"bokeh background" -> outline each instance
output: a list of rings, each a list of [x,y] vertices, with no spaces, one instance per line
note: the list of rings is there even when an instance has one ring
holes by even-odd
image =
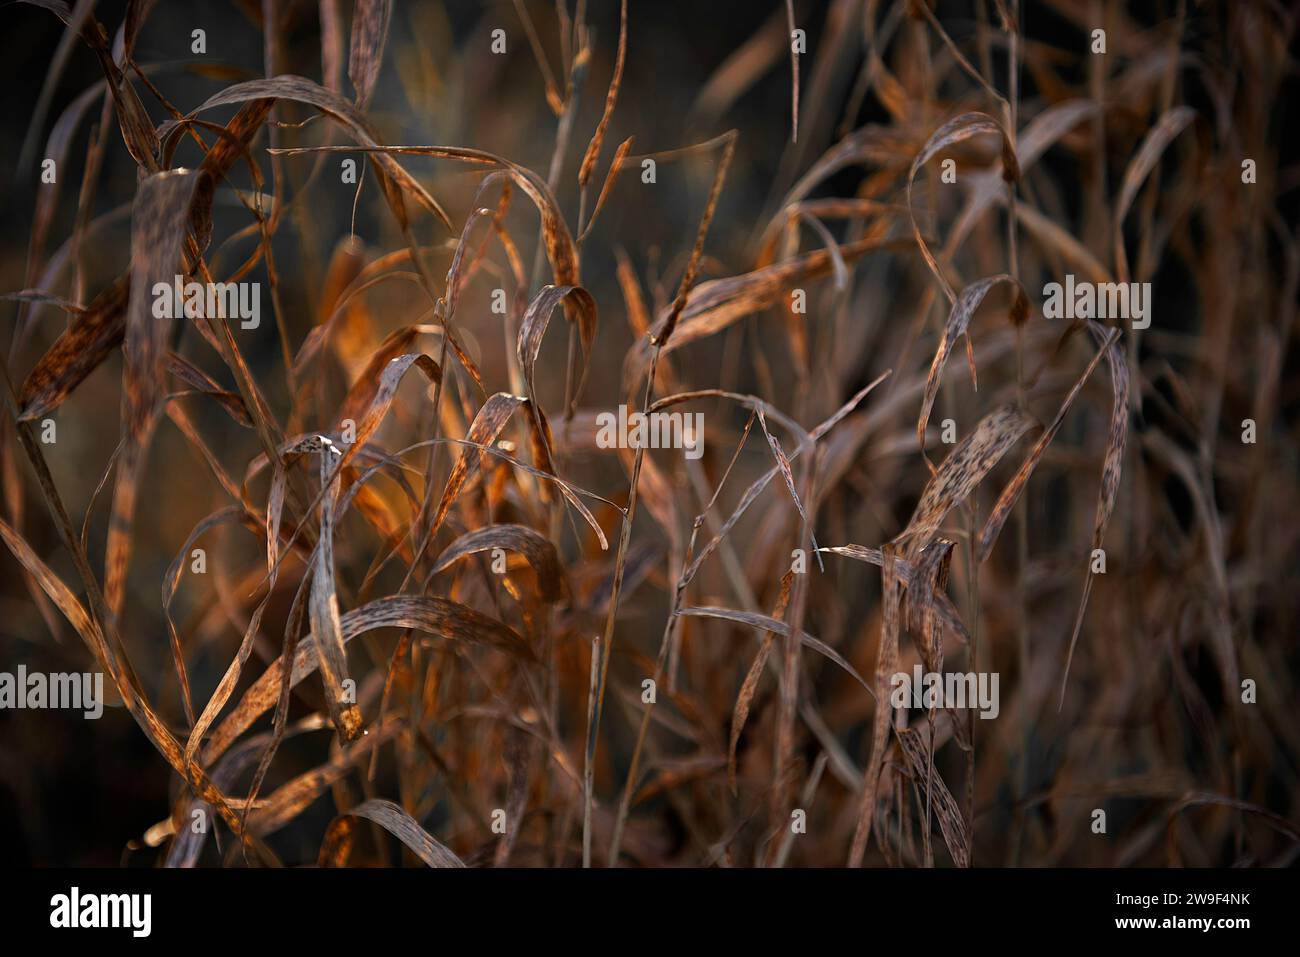
[[[1006,401],[1048,423],[1097,348],[1041,316],[1042,285],[1089,261],[1115,271],[1115,213],[1126,178],[1147,137],[1172,110],[1195,112],[1139,183],[1132,210],[1118,227],[1133,277],[1154,284],[1154,326],[1122,343],[1135,394],[1123,478],[1063,704],[1059,691],[1089,553],[1112,399],[1103,362],[1088,382],[1030,482],[1020,506],[976,576],[966,546],[1034,441],[1025,438],[954,513],[942,534],[955,542],[948,595],[978,642],[978,668],[1001,674],[1001,717],[974,724],[974,752],[958,741],[956,714],[940,728],[934,765],[962,817],[976,865],[1291,865],[1300,846],[1300,726],[1296,722],[1298,122],[1293,3],[832,1],[793,3],[794,20],[808,35],[800,61],[799,139],[791,143],[791,75],[786,4],[630,2],[625,73],[585,208],[576,179],[603,108],[620,35],[619,4],[524,2],[563,96],[566,68],[583,60],[569,97],[572,132],[555,177],[554,196],[575,236],[619,143],[634,134],[633,156],[667,153],[736,130],[735,152],[707,236],[699,279],[748,274],[763,262],[762,237],[776,235],[778,262],[872,235],[880,247],[846,264],[852,275],[780,284],[781,296],[664,358],[659,391],[719,388],[754,395],[811,429],[887,369],[892,377],[833,435],[816,480],[814,534],[820,544],[879,546],[906,528],[930,474],[915,436],[919,394],[948,311],[907,213],[906,174],[929,138],[947,119],[975,109],[1004,120],[996,95],[1009,96],[1010,35],[1000,11],[1015,10],[1016,128],[1081,99],[1099,106],[1057,134],[1026,171],[1017,197],[1037,220],[1016,225],[1029,320],[1018,335],[1007,319],[1010,298],[999,290],[971,324],[978,390],[965,372],[964,343],[955,348],[925,444],[936,465],[947,453],[937,423],[951,417],[966,437],[985,414]],[[788,750],[779,742],[783,692],[770,675],[759,685],[739,744],[739,784],[727,785],[727,736],[760,631],[723,621],[685,620],[672,639],[672,683],[650,726],[623,864],[843,864],[872,751],[872,698],[842,671],[805,649],[788,689],[801,702]],[[266,839],[286,864],[313,863],[335,815],[369,796],[398,802],[434,836],[475,865],[500,861],[486,817],[521,787],[526,817],[509,862],[571,866],[581,862],[581,773],[592,637],[601,632],[614,555],[553,512],[502,498],[493,520],[527,522],[554,536],[573,594],[548,614],[555,740],[516,740],[529,720],[528,682],[505,662],[421,657],[400,675],[405,698],[424,699],[371,775],[367,759]],[[47,9],[13,3],[0,10],[0,289],[41,291],[86,304],[130,265],[135,166],[100,92],[72,125],[45,248],[32,252],[40,163],[53,130],[85,90],[103,80],[99,62]],[[0,712],[0,846],[19,865],[157,865],[170,845],[150,846],[145,833],[185,808],[182,783],[121,706],[90,723],[74,712]],[[381,143],[473,147],[506,157],[546,178],[561,125],[515,2],[396,2],[368,115]],[[641,399],[627,357],[642,338],[618,265],[624,261],[653,316],[663,316],[683,276],[717,165],[718,150],[661,156],[653,185],[640,182],[638,166],[616,180],[581,254],[581,272],[601,314],[589,374],[574,422],[564,427],[566,339],[558,318],[542,347],[538,397],[552,417],[565,478],[624,504],[630,460],[594,448],[586,424],[598,412]],[[708,452],[698,475],[675,453],[652,454],[660,485],[647,491],[633,531],[596,766],[596,860],[602,864],[636,744],[641,680],[652,670],[693,521],[725,475],[749,412],[719,399],[700,404],[708,422]],[[133,62],[167,102],[133,80],[154,125],[223,88],[276,71],[323,81],[322,7],[337,8],[343,52],[341,94],[354,94],[346,75],[351,2],[146,3]],[[266,154],[272,135],[285,147],[348,141],[308,106],[283,102],[251,150],[267,182],[295,200],[272,241],[285,329],[295,351],[322,319],[338,244],[354,237],[367,262],[407,244],[369,172],[357,196],[335,171],[341,156]],[[187,732],[158,588],[196,523],[232,502],[175,427],[155,431],[141,482],[124,615],[118,625],[143,689],[183,742]],[[269,296],[240,352],[290,433],[323,429],[371,350],[430,306],[412,283],[387,283],[359,296],[341,344],[311,370],[314,405],[291,412]],[[241,528],[219,529],[208,543],[212,575],[180,589],[174,610],[198,701],[206,701],[238,647],[263,546]],[[774,481],[690,587],[687,604],[779,606],[800,516]],[[78,529],[120,438],[123,362],[116,349],[60,405],[47,465]],[[883,627],[880,569],[827,554],[802,595],[802,624],[871,682]],[[0,669],[82,671],[92,666],[83,642],[33,599],[16,561],[0,550]],[[926,800],[895,745],[878,796],[873,865],[954,863],[939,824],[927,827]],[[1001,172],[996,138],[980,135],[944,149],[916,176],[918,228],[940,248],[975,176]],[[412,218],[415,238],[440,289],[483,171],[448,160],[401,156],[401,162],[447,208],[453,234],[423,213]],[[510,389],[510,330],[489,298],[510,266],[501,246],[464,288],[456,317],[490,392]],[[83,592],[9,422],[4,433],[5,518],[79,595]],[[8,375],[17,388],[72,319],[57,306],[0,302]],[[237,163],[213,204],[213,275],[227,275],[257,247],[235,189],[251,190],[249,170]],[[1005,206],[987,212],[945,268],[962,283],[1007,271],[1010,262]],[[258,450],[257,438],[214,404],[185,399],[196,429],[237,481]],[[339,531],[338,574],[353,598],[382,544],[354,514]],[[329,728],[284,741],[262,793],[327,762]],[[428,434],[422,387],[406,383],[375,442],[395,450]],[[241,691],[278,654],[300,567],[272,598]],[[756,423],[716,507],[720,520],[773,463]],[[517,192],[505,222],[529,276],[538,245],[536,212]],[[381,681],[399,634],[393,628],[349,647],[356,672]],[[170,344],[230,388],[230,374],[191,328],[180,326]],[[393,839],[359,834],[354,864],[414,861]],[[432,587],[482,610],[501,608],[479,581],[442,581]],[[110,494],[91,509],[87,551],[102,574]],[[814,206],[787,231],[791,203],[860,199],[848,218]],[[127,3],[89,3],[111,39],[127,17]],[[196,859],[244,864],[225,830]],[[295,696],[291,721],[320,710],[314,679]],[[784,307],[786,288],[807,286],[810,312],[798,318]],[[791,806],[807,808],[809,833],[782,839]],[[1257,682],[1258,703],[1234,701],[1231,678]],[[588,25],[589,57],[574,57],[576,16]],[[949,668],[974,668],[970,646],[948,649]],[[956,191],[937,181],[941,158],[957,161]],[[402,569],[386,569],[373,594],[396,592]],[[1108,51],[1089,53],[1090,30],[1105,25]],[[615,545],[617,513],[592,507]],[[1091,810],[1108,811],[1108,834],[1089,831]],[[203,159],[193,142],[177,150],[175,166]],[[903,639],[900,667],[910,671],[919,646]],[[206,54],[191,54],[191,30],[206,30]],[[449,393],[476,408],[466,376]],[[1258,181],[1239,181],[1242,158],[1254,158]],[[66,269],[31,271],[68,249]],[[923,712],[894,719],[928,734]],[[536,626],[508,601],[507,624]],[[492,30],[504,29],[508,50],[491,54]],[[1255,445],[1241,443],[1241,420],[1253,418]]]

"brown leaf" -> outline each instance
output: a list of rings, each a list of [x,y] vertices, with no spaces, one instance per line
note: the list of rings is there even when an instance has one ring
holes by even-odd
[[[914,160],[909,171],[906,188],[906,200],[915,240],[928,266],[939,282],[950,302],[956,301],[956,294],[940,268],[928,245],[924,240],[916,221],[912,198],[913,183],[920,168],[940,151],[976,135],[994,133],[1000,136],[1002,144],[1003,177],[1012,182],[1020,177],[1014,148],[1005,130],[996,120],[984,113],[970,112],[953,118],[934,132]]]
[[[1102,548],[1106,529],[1118,495],[1128,428],[1129,410],[1129,371],[1127,362],[1115,338],[1105,347],[1106,331],[1100,324],[1090,321],[1089,328],[1095,338],[1102,343],[1109,369],[1113,396],[1111,417],[1098,502],[1095,514],[1092,551]],[[1074,651],[1081,629],[1093,582],[1090,555],[1089,566],[1085,571],[1084,585],[1062,676],[1061,695],[1063,699]]]
[[[681,608],[675,613],[680,616],[689,616],[718,618],[733,621],[773,633],[781,637],[787,637],[790,633],[790,626],[774,618],[757,613],[715,607],[698,606]],[[870,686],[859,674],[837,651],[811,635],[801,631],[799,637],[802,644],[816,651],[836,664],[858,682],[869,693],[875,695]]]
[[[950,791],[937,770],[931,768],[928,753],[917,729],[908,728],[897,732],[900,748],[911,770],[912,777],[928,796],[933,806],[946,845],[955,865],[960,868],[970,867],[970,839],[960,810]]]
[[[443,598],[394,595],[376,600],[342,615],[340,621],[342,639],[345,643],[364,633],[381,628],[399,628],[412,629],[451,640],[480,643],[526,659],[534,656],[518,633],[498,621],[463,605]],[[283,656],[272,663],[243,695],[235,708],[217,728],[203,750],[202,764],[209,767],[245,729],[276,703],[284,667]],[[315,634],[299,641],[293,656],[289,687],[294,687],[318,668]]]
[[[733,795],[737,794],[736,767],[736,748],[750,710],[750,706],[771,650],[776,635],[772,632],[766,632],[756,656],[743,682],[734,706],[729,740],[727,769],[729,786]],[[794,572],[790,571],[782,577],[780,593],[772,616],[776,621],[782,618],[789,601]]]
[[[621,0],[620,29],[616,60],[607,94],[603,113],[590,141],[581,163],[578,180],[580,185],[585,187],[588,183],[600,153],[604,137],[616,103],[622,78],[626,53],[627,33],[627,0]],[[621,157],[617,154],[612,164],[606,186],[615,174]],[[631,137],[623,145],[630,145]],[[596,212],[600,211],[598,202]]]
[[[832,273],[835,261],[826,249],[818,249],[795,259],[782,262],[740,275],[702,282],[693,288],[681,313],[681,318],[671,338],[665,341],[663,350],[665,354],[726,329],[741,319],[764,310],[780,301],[790,287]],[[886,248],[909,248],[896,241],[871,238],[840,245],[839,254],[843,262],[852,262],[870,252]],[[629,362],[634,370],[648,362],[653,346],[643,339],[629,352]],[[651,336],[658,339],[666,328],[670,312],[665,308],[651,329]]]
[[[495,524],[464,533],[447,546],[435,561],[433,569],[435,573],[448,567],[459,559],[467,555],[500,548],[518,552],[524,556],[537,574],[539,593],[544,601],[557,601],[564,592],[563,569],[554,545],[542,534],[526,526],[515,524]]]
[[[358,0],[353,17],[348,75],[356,91],[356,105],[359,110],[365,111],[370,101],[382,62],[392,11],[392,0]]]
[[[975,281],[966,287],[954,302],[944,328],[943,335],[927,375],[923,400],[917,426],[917,436],[920,447],[925,448],[925,431],[938,390],[944,367],[954,345],[962,335],[967,335],[969,343],[969,323],[989,292],[995,285],[1005,282],[1015,286],[1016,294],[1014,310],[1024,303],[1024,294],[1019,284],[1013,277],[1004,274]]]
[[[166,358],[167,369],[173,375],[184,380],[200,392],[216,400],[235,422],[250,429],[254,424],[242,397],[223,388],[205,372],[177,353],[168,351]]]
[[[980,562],[986,560],[1001,528],[1010,514],[1011,509],[1027,482],[1043,453],[1058,431],[1066,413],[1084,384],[1119,334],[1117,330],[1112,330],[1110,337],[1105,340],[1067,396],[1053,421],[1042,434],[1024,462],[1000,495],[979,536],[977,548],[977,557]]]
[[[492,446],[511,415],[521,405],[527,402],[526,398],[505,393],[496,393],[487,400],[477,413],[466,436],[466,440],[477,445]],[[481,453],[471,448],[465,448],[452,469],[430,526],[427,540],[431,540],[440,528],[455,499],[459,495],[465,484],[480,467]]]
[[[212,96],[191,113],[191,117],[216,107],[253,100],[285,99],[314,106],[341,124],[362,148],[378,148],[379,144],[368,123],[355,107],[339,94],[323,87],[306,78],[292,75],[280,75],[272,78],[253,80],[230,86]],[[399,195],[388,187],[394,183],[413,198],[418,204],[438,218],[448,229],[452,229],[451,221],[437,201],[399,164],[384,152],[376,151],[375,162],[385,188],[385,195],[399,223],[405,224],[409,221]],[[165,142],[177,132],[180,124],[173,120],[159,128],[159,136]]]
[[[1176,136],[1183,131],[1195,116],[1195,111],[1189,106],[1180,106],[1166,111],[1147,134],[1125,171],[1120,194],[1113,216],[1113,238],[1117,267],[1117,275],[1120,281],[1129,281],[1129,272],[1123,237],[1123,224],[1129,209],[1141,186],[1164,151]]]
[[[125,332],[125,319],[130,287],[130,277],[128,273],[103,290],[70,324],[59,336],[28,375],[19,393],[20,421],[39,420],[58,408],[71,392],[122,342]]]
[[[442,868],[465,868],[464,862],[445,846],[430,835],[401,807],[387,800],[371,799],[349,810],[331,825],[329,832],[336,835],[335,826],[350,817],[367,819],[375,822],[399,839],[429,867]],[[327,846],[331,840],[327,838]]]
[[[1005,405],[985,416],[973,432],[956,445],[926,485],[908,526],[894,541],[909,543],[906,552],[909,556],[918,554],[951,509],[966,499],[997,462],[1036,423],[1033,418],[1013,405]]]
[[[521,323],[516,344],[516,353],[525,380],[534,413],[540,413],[535,387],[535,367],[542,340],[555,307],[562,301],[572,301],[578,320],[578,328],[584,359],[589,355],[596,331],[596,304],[590,293],[579,286],[555,286],[547,285],[540,290],[527,309]],[[576,402],[586,376],[586,365],[575,392],[574,402]]]
[[[617,148],[593,210],[579,238],[580,242],[586,238],[589,234],[606,202],[619,173],[622,167],[622,163],[630,151],[634,140],[634,136],[628,136]]]
[[[908,618],[909,622],[927,613],[926,604],[930,604],[946,635],[952,638],[960,645],[969,645],[970,636],[955,607],[943,591],[936,589],[927,593],[920,585],[913,586],[920,564],[915,571],[912,564],[902,559],[895,558],[895,571],[901,581],[907,586]],[[883,555],[880,549],[851,544],[846,546],[825,547],[820,550],[878,566],[883,564]],[[930,550],[943,543],[937,542],[931,544],[922,555],[922,564]]]
[[[872,827],[877,789],[884,762],[884,753],[893,719],[890,685],[897,668],[899,629],[900,580],[897,574],[894,546],[887,542],[882,548],[882,600],[883,616],[875,676],[875,707],[871,756],[864,778],[861,807],[848,861],[850,867],[860,867]]]
[[[180,269],[182,243],[186,237],[190,206],[207,174],[193,171],[173,170],[152,175],[140,183],[133,211],[131,283],[125,326],[122,412],[123,446],[116,473],[108,537],[105,549],[105,600],[114,617],[121,614],[131,547],[131,536],[138,484],[146,450],[162,396],[169,324],[154,317],[154,285],[159,282],[171,287]]]

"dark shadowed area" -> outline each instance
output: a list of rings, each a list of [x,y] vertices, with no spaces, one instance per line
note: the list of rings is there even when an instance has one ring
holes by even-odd
[[[1,7],[0,362],[0,861],[20,866],[1294,866],[1300,849],[1300,588],[1300,367],[1295,342],[1300,263],[1295,5],[1266,2],[943,0],[687,3],[676,0],[279,0],[179,3],[42,0]],[[102,673],[103,716],[34,699],[17,676]]]

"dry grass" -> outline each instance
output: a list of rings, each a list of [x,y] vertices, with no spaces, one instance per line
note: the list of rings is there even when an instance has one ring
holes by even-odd
[[[87,736],[50,712],[0,716],[6,816],[26,860],[174,865],[658,866],[1289,865],[1300,847],[1300,732],[1297,726],[1298,378],[1292,338],[1300,273],[1296,158],[1280,152],[1296,90],[1295,9],[1262,0],[1196,3],[843,0],[745,5],[695,24],[671,3],[239,3],[178,9],[132,0],[121,10],[34,0],[2,16],[51,40],[7,66],[36,107],[9,124],[18,184],[5,212],[6,410],[2,427],[5,661],[35,670],[103,670],[115,705]],[[892,675],[924,668],[999,674],[1000,714],[986,722],[971,709],[890,707]],[[599,447],[596,415],[617,408],[704,413],[704,453]],[[1043,317],[1044,283],[1151,282],[1153,323]],[[153,284],[179,273],[196,282],[259,282],[262,325],[214,315],[155,319]],[[104,808],[92,825],[64,825],[81,801]],[[191,28],[206,29],[207,53],[191,54]]]

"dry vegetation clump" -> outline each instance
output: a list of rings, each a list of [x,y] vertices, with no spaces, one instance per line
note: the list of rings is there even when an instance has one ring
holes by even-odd
[[[29,0],[0,12],[9,33],[7,155],[15,158],[4,228],[3,668],[104,672],[111,705],[98,723],[47,710],[0,714],[4,843],[33,863],[626,866],[1290,865],[1300,847],[1297,603],[1297,193],[1300,165],[1282,150],[1297,99],[1294,5],[1266,1],[887,0],[715,4],[344,0],[115,5]],[[993,702],[896,707],[893,675],[919,669],[997,677]],[[1068,281],[1147,289],[1145,315],[1059,314],[1046,289]],[[701,443],[681,449],[604,441],[617,410],[703,422]],[[231,284],[248,309],[184,308],[186,284]]]

